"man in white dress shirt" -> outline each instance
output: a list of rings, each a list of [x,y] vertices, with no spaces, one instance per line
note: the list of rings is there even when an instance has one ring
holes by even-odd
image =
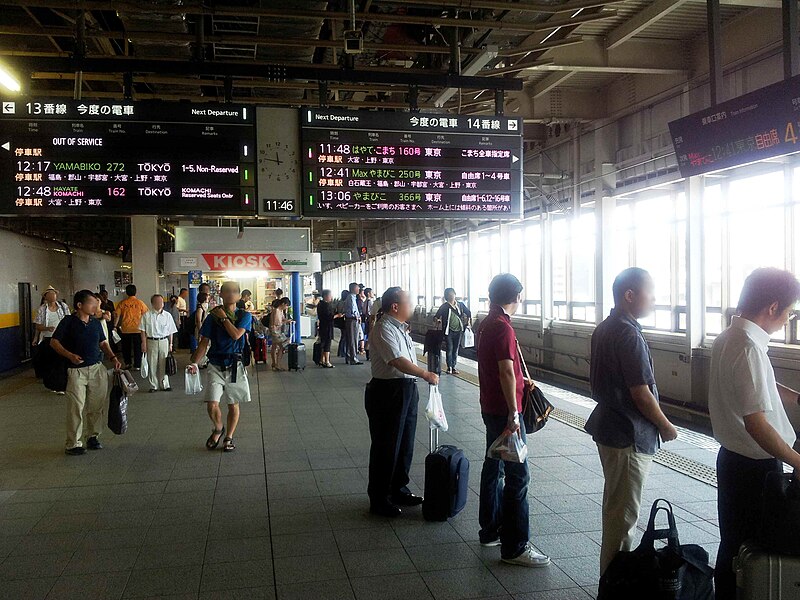
[[[720,543],[715,572],[716,598],[731,599],[736,596],[736,577],[733,567],[733,561],[742,543],[754,537],[758,530],[758,518],[765,479],[770,472],[783,473],[783,462],[800,471],[800,455],[792,448],[796,439],[795,431],[788,418],[784,405],[798,402],[798,392],[776,382],[774,370],[767,353],[771,335],[781,330],[794,315],[794,307],[800,296],[800,282],[789,272],[771,268],[760,268],[751,273],[745,281],[738,305],[739,316],[734,316],[730,327],[717,337],[713,345],[710,373],[709,410],[715,439],[722,445],[717,458],[718,504]]]
[[[151,388],[150,393],[156,392],[159,388],[163,391],[171,391],[169,379],[165,372],[166,368],[166,358],[173,349],[173,336],[177,331],[174,320],[170,314],[164,310],[164,297],[156,293],[151,299],[152,309],[143,315],[140,324],[142,350],[146,355],[149,370],[148,377]]]

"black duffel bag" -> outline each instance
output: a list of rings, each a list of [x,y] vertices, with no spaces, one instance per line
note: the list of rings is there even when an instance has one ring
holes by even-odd
[[[545,426],[554,407],[546,397],[542,391],[536,386],[531,387],[528,382],[531,378],[518,341],[516,343],[518,355],[520,359],[524,375],[526,379],[522,407],[522,417],[524,422],[526,434],[535,433]]]
[[[647,528],[639,545],[634,551],[620,551],[606,570],[600,580],[598,600],[713,600],[713,568],[708,565],[708,553],[699,545],[681,545],[671,504],[665,500],[659,499],[653,503]],[[662,510],[666,512],[669,525],[667,529],[655,529],[656,514]],[[655,540],[667,540],[667,545],[660,549],[655,548]]]
[[[800,483],[794,473],[788,474],[777,472],[771,472],[766,476],[764,488],[761,511],[761,522],[757,539],[757,543],[768,551],[778,554],[800,556]]]
[[[67,390],[68,372],[68,361],[54,350],[49,342],[41,344],[39,360],[40,361],[43,385],[48,389],[58,392],[63,392]]]

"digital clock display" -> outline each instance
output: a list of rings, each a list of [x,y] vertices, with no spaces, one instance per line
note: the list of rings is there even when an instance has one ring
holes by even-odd
[[[516,219],[522,215],[522,122],[517,118],[487,117],[315,109],[302,110],[303,211],[305,215],[322,217],[399,218],[469,218]]]
[[[147,102],[125,103],[85,101],[38,100],[29,102],[3,101],[0,120],[0,213],[49,216],[96,214],[121,215],[182,215],[251,216],[256,212],[255,177],[255,115],[253,109],[246,106]]]

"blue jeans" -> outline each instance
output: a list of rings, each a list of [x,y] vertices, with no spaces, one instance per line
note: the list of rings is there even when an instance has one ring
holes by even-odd
[[[463,332],[459,331],[455,332],[451,331],[445,338],[446,342],[446,361],[448,369],[455,369],[457,361],[460,344]]]
[[[517,463],[485,458],[481,474],[479,518],[480,529],[479,537],[482,544],[500,538],[501,544],[501,557],[508,559],[517,557],[521,554],[529,540],[529,511],[527,495],[529,479],[528,463]],[[482,414],[487,434],[487,449],[506,430],[507,416]],[[520,423],[523,441],[525,441],[524,423]]]

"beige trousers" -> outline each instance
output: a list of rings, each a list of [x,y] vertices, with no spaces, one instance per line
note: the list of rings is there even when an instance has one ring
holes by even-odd
[[[147,339],[147,350],[146,354],[149,372],[148,373],[148,379],[151,389],[166,389],[170,387],[169,379],[165,372],[166,364],[166,360],[169,350],[169,340],[165,339],[157,340]]]
[[[101,434],[105,413],[105,408],[108,397],[108,374],[105,366],[101,363],[85,367],[68,369],[68,379],[65,397],[66,401],[66,448],[83,447],[84,429],[86,429],[86,439]]]
[[[602,541],[600,559],[600,574],[602,575],[618,552],[631,550],[640,511],[642,491],[653,460],[652,455],[635,452],[633,446],[620,449],[597,444],[605,480],[602,511]]]

